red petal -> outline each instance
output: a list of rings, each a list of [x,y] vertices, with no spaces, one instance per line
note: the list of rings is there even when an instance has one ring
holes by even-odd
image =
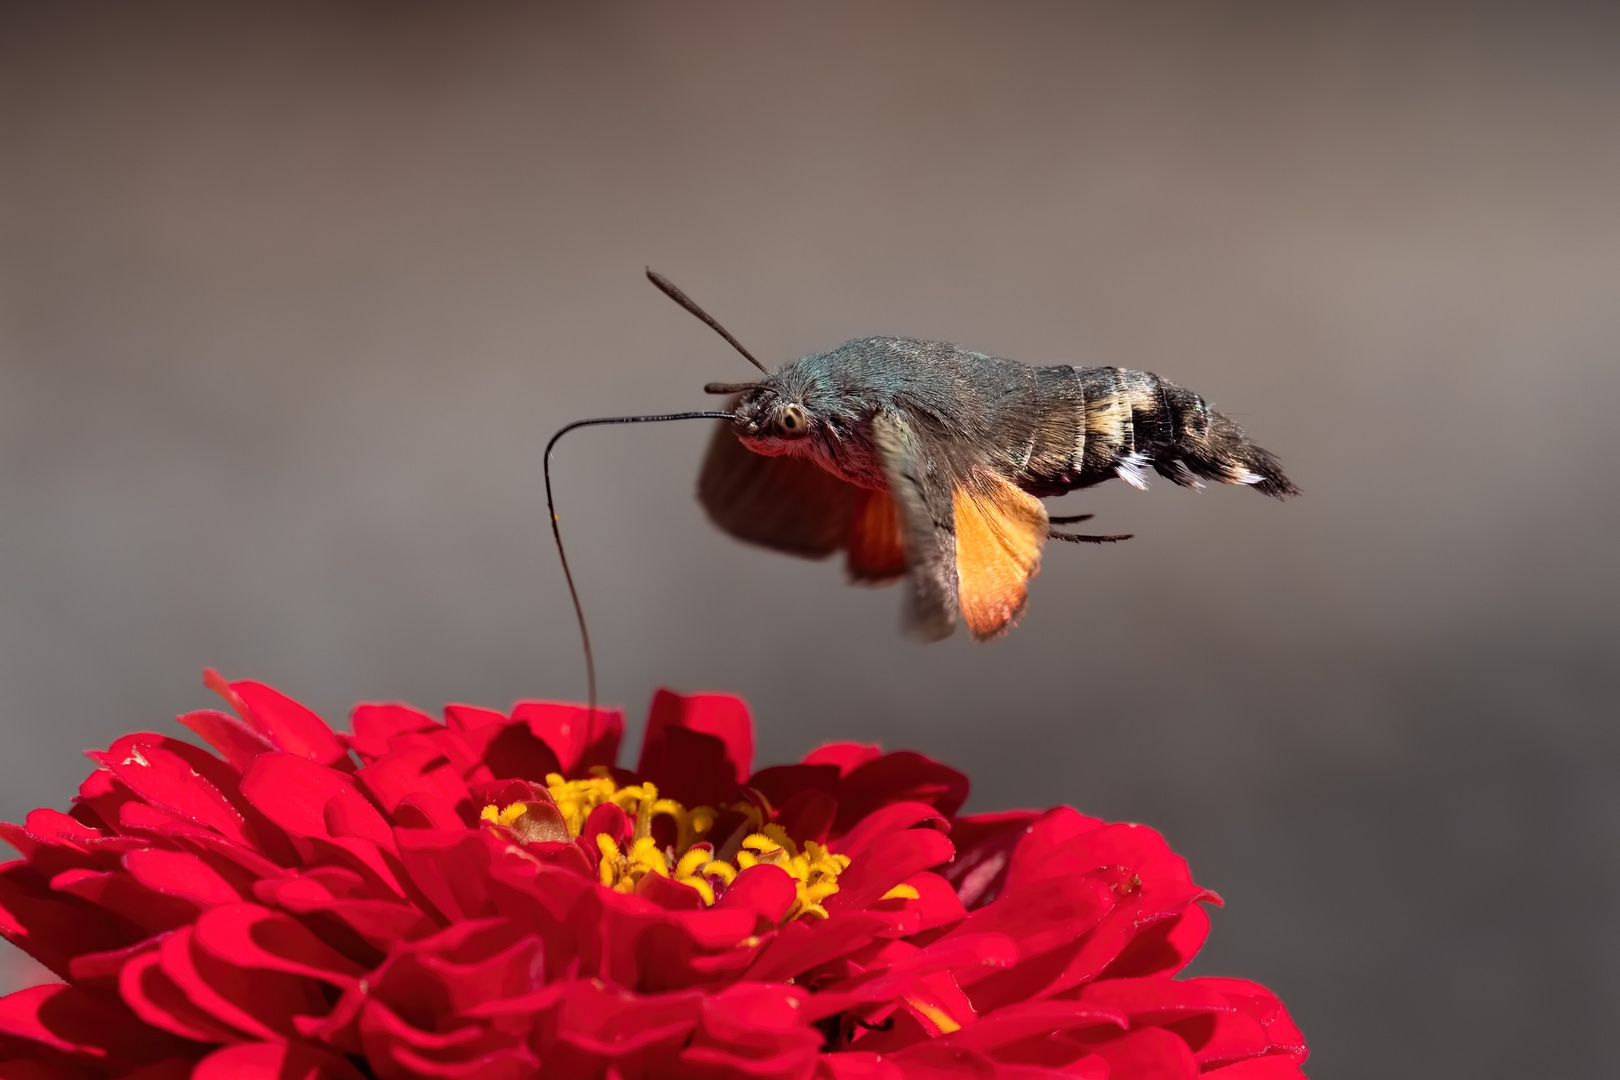
[[[649,873],[641,878],[636,887],[636,894],[669,911],[701,911],[704,907],[703,899],[696,889],[653,873]]]
[[[392,810],[392,817],[398,827],[414,829],[430,829],[450,831],[468,828],[467,824],[451,802],[435,791],[416,791],[403,796]]]
[[[244,771],[258,755],[276,749],[268,740],[238,719],[217,710],[200,710],[177,717],[177,721],[199,735],[239,772]]]
[[[276,971],[244,969],[195,946],[192,927],[183,927],[163,939],[159,952],[162,971],[180,988],[189,1000],[216,1020],[253,1036],[274,1040],[294,1033],[293,1016],[322,1014],[330,1008],[316,981]]]
[[[46,807],[29,811],[23,827],[26,833],[38,842],[66,846],[88,854],[91,850],[87,845],[89,841],[100,839],[103,835],[99,830],[88,827],[69,815]]]
[[[260,898],[298,914],[317,912],[326,913],[345,923],[379,952],[385,953],[401,941],[422,936],[435,926],[423,912],[412,906],[383,900],[337,898],[310,878],[302,877],[264,884],[269,887],[259,894]]]
[[[817,1063],[816,1080],[904,1080],[904,1075],[891,1058],[878,1054],[855,1051],[819,1055]]]
[[[630,837],[632,830],[631,819],[614,803],[602,803],[593,809],[586,820],[581,837],[594,843],[596,836],[606,834],[616,843],[621,843]]]
[[[351,770],[353,766],[341,741],[318,715],[300,703],[266,685],[250,680],[229,683],[231,690],[247,708],[249,714],[243,717],[281,749],[325,765]]]
[[[978,1018],[970,1002],[949,972],[935,972],[920,979],[903,1000],[903,1005],[921,1025],[930,1037],[938,1037],[949,1032],[973,1026]],[[881,1044],[876,1044],[871,1049],[881,1049]]]
[[[248,903],[239,903],[209,909],[198,918],[194,932],[196,942],[210,953],[238,967],[312,977],[342,987],[353,985],[365,969],[320,940],[303,924],[290,916]]]
[[[1219,991],[1190,982],[1160,977],[1105,979],[1081,988],[1079,999],[1082,1003],[1128,1015],[1137,1023],[1163,1023],[1173,1021],[1194,1013],[1235,1012],[1236,1008]]]
[[[797,897],[797,890],[793,879],[781,868],[767,864],[761,864],[742,870],[715,906],[720,909],[736,909],[753,911],[770,923],[778,923]]]
[[[1186,981],[1216,990],[1240,1010],[1253,1018],[1264,1027],[1271,1046],[1293,1056],[1293,1060],[1303,1062],[1308,1051],[1305,1040],[1280,999],[1265,987],[1249,980],[1206,977]]]
[[[951,1045],[984,1052],[989,1052],[1034,1036],[1068,1031],[1080,1028],[1108,1025],[1123,1031],[1129,1026],[1125,1014],[1077,1002],[1048,1000],[1012,1004],[985,1016],[976,1023],[947,1038]]]
[[[1056,1080],[1072,1080],[1060,1074],[1038,1069],[1032,1070],[1033,1076],[1026,1076],[1022,1067],[1000,1065],[977,1053],[930,1040],[892,1055],[887,1059],[898,1065],[903,1076],[910,1080],[1030,1080],[1036,1078]]]
[[[752,935],[757,925],[757,914],[751,910],[711,907],[695,912],[672,912],[665,915],[664,924],[678,928],[697,948],[710,950],[727,949],[746,950],[745,939]],[[747,958],[750,962],[758,953],[749,953]]]
[[[1084,834],[1102,827],[1103,822],[1080,814],[1071,807],[1061,806],[1048,810],[1029,822],[1017,837],[1003,891],[1014,891],[1025,884],[1055,873],[1061,874],[1080,873],[1104,864],[1099,862],[1083,869],[1063,862],[1053,869],[1052,864],[1066,844]]]
[[[1021,961],[1008,971],[987,973],[968,989],[981,1015],[1017,1002],[1046,996],[1068,984],[1068,972],[1077,962],[1096,927],[1112,912],[1115,898],[1108,889],[1085,882],[1051,881],[1014,896],[1008,896],[975,911],[941,940],[978,933],[1005,933],[1018,942]]]
[[[837,768],[841,777],[846,775],[855,768],[882,755],[881,744],[865,744],[844,742],[825,744],[811,751],[802,760],[803,765],[832,766]]]
[[[919,802],[903,801],[883,806],[864,818],[840,838],[832,849],[853,859],[859,856],[878,838],[888,833],[902,831],[924,823],[943,832],[950,832],[950,823],[933,805]],[[789,833],[797,839],[797,833]]]
[[[1167,882],[1121,897],[1112,887],[1117,870],[1078,877],[1052,877],[1033,883],[972,914],[962,927],[966,930],[1002,910],[1011,912],[1043,895],[1050,903],[1054,893],[1085,900],[1093,906],[1090,925],[1080,924],[1064,935],[1070,943],[1046,953],[1008,973],[992,977],[972,990],[976,1005],[983,1011],[1018,1000],[1059,993],[1097,978],[1120,953],[1155,922],[1182,914],[1189,905],[1209,895],[1195,886]],[[1035,950],[1033,944],[1025,944],[1026,955]]]
[[[152,848],[131,851],[123,857],[123,865],[136,880],[150,890],[190,901],[202,907],[239,901],[243,898],[233,886],[204,859],[193,853]]]
[[[956,770],[914,752],[902,751],[884,755],[857,766],[844,777],[839,793],[840,807],[834,830],[835,835],[848,831],[860,820],[884,805],[895,802],[912,801],[933,805],[947,817],[955,814],[967,797],[970,785],[967,777]]]
[[[820,791],[835,797],[840,784],[840,773],[836,765],[791,764],[765,767],[748,778],[746,785],[764,794],[772,805],[783,806],[793,797],[805,791]]]
[[[648,996],[630,995],[581,980],[567,984],[567,992],[555,1017],[556,1040],[567,1045],[559,1051],[575,1051],[563,1060],[580,1061],[580,1052],[592,1059],[619,1059],[662,1046],[675,1050],[695,1026],[700,1015],[702,996],[694,993]]]
[[[0,1035],[25,1040],[122,1072],[134,1064],[152,1063],[184,1052],[185,1044],[144,1024],[121,1003],[65,984],[49,984],[29,988],[0,998]]]
[[[836,798],[824,791],[808,789],[797,793],[781,804],[776,816],[776,823],[800,844],[810,841],[825,844],[835,819],[838,805]]]
[[[158,744],[162,737],[130,736],[116,741],[108,752],[91,751],[87,755],[103,766],[144,800],[202,826],[213,829],[235,841],[250,846],[243,817],[221,793],[220,789],[203,777],[182,757]]]
[[[1177,1036],[1163,1029],[1150,1027],[1135,1031],[1125,1036],[1092,1046],[1092,1051],[1106,1060],[1109,1066],[1109,1080],[1194,1080],[1198,1075],[1198,1067],[1187,1045]]]
[[[875,902],[888,890],[920,871],[929,869],[950,860],[955,848],[944,834],[927,828],[887,834],[874,841],[860,858],[838,875],[839,891],[829,898],[824,906],[830,911],[842,911],[866,907]]]
[[[919,921],[910,932],[914,934],[949,924],[965,917],[967,913],[950,884],[936,872],[923,871],[908,878],[902,883],[916,889],[920,895],[914,899],[896,898],[879,902],[876,906],[886,909],[891,906],[898,911],[908,911],[916,914]]]
[[[354,790],[350,778],[344,774],[316,763],[305,757],[283,752],[261,755],[242,778],[241,791],[259,811],[291,836],[329,838],[325,812],[326,805],[334,796]]]
[[[135,942],[128,924],[84,901],[55,894],[28,863],[19,860],[0,867],[0,933],[63,979],[69,977],[71,960],[78,955],[118,950]]]
[[[1160,834],[1145,826],[1126,824],[1102,824],[1064,807],[1058,807],[1031,824],[1030,831],[1015,849],[1009,869],[1006,888],[1009,892],[1046,877],[1082,874],[1101,867],[1124,866],[1146,881],[1190,883],[1192,879],[1184,860],[1172,852]]]
[[[389,751],[391,739],[397,735],[437,728],[442,726],[429,715],[402,703],[363,703],[355,706],[351,714],[351,727],[353,734],[346,737],[347,744],[367,762],[383,756]]]
[[[100,991],[115,991],[119,974],[124,966],[135,958],[148,952],[155,952],[160,942],[158,938],[148,938],[124,948],[105,952],[81,954],[73,959],[69,966],[69,982],[82,988]]]
[[[197,908],[192,903],[151,891],[126,872],[98,872],[76,868],[57,875],[50,881],[50,887],[55,891],[81,897],[127,920],[148,934],[166,931],[189,922],[196,916]]]
[[[922,977],[940,971],[949,971],[960,985],[966,977],[983,970],[1004,969],[1018,961],[1018,950],[1012,939],[1003,934],[980,934],[964,936],[950,935],[922,950],[915,950],[907,957],[896,960],[887,967],[860,974],[822,989],[802,1006],[806,1020],[815,1021],[866,1003],[897,1000],[909,993]]]
[[[782,928],[775,939],[766,946],[748,970],[747,977],[752,981],[780,982],[864,947],[893,926],[892,917],[876,912],[850,912],[825,920],[798,920]]]
[[[823,1035],[803,1022],[797,1011],[801,996],[785,987],[754,984],[735,985],[702,999],[702,1024],[680,1056],[680,1065],[701,1075],[741,1076],[798,1080],[813,1070]]]
[[[678,695],[666,689],[658,689],[653,699],[637,772],[649,777],[659,765],[671,729],[683,729],[712,736],[721,743],[723,760],[728,763],[731,784],[739,784],[750,775],[754,748],[752,724],[746,704],[739,698],[721,694]]]
[[[356,790],[345,789],[337,792],[326,803],[322,811],[325,826],[328,834],[333,837],[365,840],[382,849],[391,851],[395,848],[391,827],[372,803]]]
[[[1208,912],[1200,905],[1196,904],[1187,908],[1179,917],[1157,923],[1135,938],[1119,957],[1110,963],[1105,972],[1107,978],[1144,976],[1158,974],[1170,975],[1181,971],[1196,955],[1207,938],[1210,927]]]
[[[956,859],[941,874],[956,887],[963,905],[971,910],[993,901],[1001,894],[1012,852],[1041,812],[1018,810],[1006,812],[956,817],[953,822],[952,839],[957,849]]]
[[[541,782],[547,774],[563,771],[558,754],[542,739],[538,737],[523,723],[514,722],[478,729],[463,735],[496,779],[530,779]]]
[[[1274,1055],[1252,1059],[1209,1071],[1201,1075],[1219,1080],[1306,1080],[1305,1075],[1296,1063],[1287,1057]]]
[[[241,1037],[240,1033],[216,1020],[191,1003],[179,987],[162,971],[158,951],[150,950],[136,956],[124,965],[119,973],[119,994],[127,1005],[147,1024],[181,1037],[203,1042],[231,1042]]]
[[[415,792],[432,792],[446,800],[464,815],[464,821],[474,820],[477,813],[461,769],[451,759],[445,749],[456,733],[440,728],[431,739],[421,733],[396,736],[390,753],[358,770],[356,776],[361,785],[386,813],[392,814],[405,797]]]
[[[740,799],[743,793],[735,781],[736,768],[728,758],[724,742],[718,737],[678,726],[669,726],[662,731],[656,744],[651,744],[644,750],[639,771],[640,778],[654,783],[661,794],[689,806],[717,807]]]
[[[579,775],[584,775],[594,766],[613,768],[617,760],[624,729],[623,713],[618,710],[608,710],[598,709],[591,719],[591,726],[589,739],[575,766]]]
[[[29,836],[23,827],[9,822],[0,822],[0,840],[4,840],[26,858],[31,858],[41,846],[39,841]]]
[[[239,1044],[218,1050],[197,1064],[190,1080],[360,1080],[361,1075],[347,1060],[308,1045],[260,1042]]]
[[[1192,1050],[1201,1068],[1205,1070],[1260,1056],[1267,1052],[1269,1041],[1263,1027],[1251,1017],[1239,1011],[1224,1013],[1210,1013],[1164,1025],[1184,1040]]]
[[[489,842],[481,832],[401,829],[396,834],[401,859],[413,883],[447,922],[475,918],[485,914],[489,906],[487,883],[490,855]]]
[[[586,707],[566,703],[522,700],[514,705],[512,719],[526,724],[530,732],[548,746],[557,758],[559,771],[568,776],[578,775],[592,764],[612,765],[617,753],[618,738],[623,726],[622,715],[616,711],[597,709],[594,714]],[[544,779],[542,774],[532,778]]]
[[[147,1066],[123,1075],[119,1080],[189,1080],[194,1066],[193,1060],[186,1058],[170,1058],[156,1064]]]

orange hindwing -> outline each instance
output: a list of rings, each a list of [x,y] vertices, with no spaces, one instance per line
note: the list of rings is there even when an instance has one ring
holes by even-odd
[[[1027,601],[1027,582],[1038,572],[1041,548],[1048,535],[1048,516],[1041,501],[999,477],[979,477],[980,483],[953,488],[959,611],[975,639],[986,640],[1006,632],[1023,611]]]
[[[853,513],[847,545],[847,570],[852,581],[873,585],[886,584],[903,577],[907,565],[899,517],[894,501],[887,491],[865,490]]]

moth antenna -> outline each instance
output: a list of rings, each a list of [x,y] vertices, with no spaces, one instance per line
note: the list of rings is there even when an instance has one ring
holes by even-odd
[[[597,690],[593,651],[582,606],[566,555],[555,508],[550,472],[551,455],[556,444],[564,435],[578,428],[601,425],[657,422],[692,419],[734,419],[730,412],[705,410],[676,413],[586,419],[567,424],[553,435],[546,445],[543,457],[543,470],[546,499],[552,532],[580,631],[587,672],[588,694],[588,706],[593,717],[597,702]]]
[[[716,332],[752,364],[761,371],[769,375],[769,370],[759,361],[728,331],[716,320],[666,278],[646,267],[646,277],[663,293]]]
[[[712,382],[705,385],[704,392],[708,394],[725,395],[740,393],[760,388],[763,384],[759,383],[736,383]]]
[[[1092,519],[1095,515],[1090,513],[1084,514],[1065,516],[1053,516],[1048,519],[1050,524],[1070,524],[1077,523]]]

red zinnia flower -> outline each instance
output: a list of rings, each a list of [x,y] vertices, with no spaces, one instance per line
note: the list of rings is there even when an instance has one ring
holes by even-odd
[[[1209,925],[1202,903],[1218,903],[1152,829],[1090,819],[1069,808],[960,817],[967,777],[920,755],[849,744],[822,747],[799,763],[751,772],[752,726],[743,702],[727,696],[657,694],[637,769],[616,769],[621,715],[564,704],[523,702],[509,714],[453,704],[444,724],[403,705],[359,705],[350,735],[337,735],[309,709],[260,684],[209,679],[238,715],[203,710],[180,718],[220,755],[156,733],[127,735],[100,753],[69,814],[42,809],[0,832],[25,857],[0,868],[0,931],[64,979],[0,998],[0,1078],[22,1080],[428,1077],[814,1077],[989,1076],[1297,1078],[1306,1047],[1279,1000],[1262,986],[1241,980],[1173,977],[1200,947]]]

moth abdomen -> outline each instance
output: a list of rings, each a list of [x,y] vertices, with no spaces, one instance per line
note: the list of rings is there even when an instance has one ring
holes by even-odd
[[[1200,396],[1184,388],[1159,380],[1167,406],[1177,426],[1177,434],[1167,454],[1153,462],[1155,470],[1176,483],[1186,485],[1193,482],[1187,474],[1221,483],[1250,485],[1263,494],[1278,498],[1299,494],[1299,489],[1287,478],[1278,462],[1268,451],[1254,443],[1230,417],[1207,407]]]
[[[1279,498],[1299,493],[1272,455],[1252,442],[1232,419],[1210,408],[1199,395],[1149,372],[1111,367],[1073,368],[1065,366],[1040,369],[1036,381],[1042,398],[1028,462],[1019,479],[1023,488],[1043,497],[1117,478],[1145,489],[1147,468],[1182,486],[1197,486],[1201,480],[1254,486],[1257,491]]]

